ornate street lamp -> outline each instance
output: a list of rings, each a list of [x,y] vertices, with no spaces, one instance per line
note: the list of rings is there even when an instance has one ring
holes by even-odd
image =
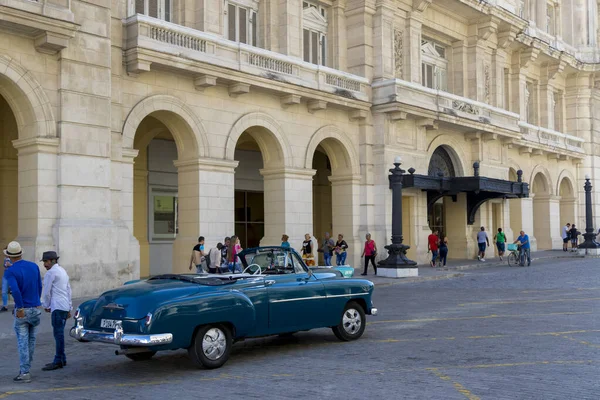
[[[595,241],[596,235],[593,225],[592,195],[591,197],[592,187],[589,174],[585,178],[586,181],[584,185],[585,194],[586,216],[586,232],[584,235],[585,241],[577,247],[580,249],[579,253],[585,255],[598,255],[600,252],[600,244]]]
[[[390,187],[392,190],[392,231],[391,244],[385,247],[388,251],[388,258],[379,262],[380,276],[394,277],[418,276],[418,269],[415,262],[407,258],[406,253],[410,246],[403,244],[402,223],[402,176],[406,171],[400,168],[401,162],[401,157],[397,156],[394,161],[395,168],[389,170],[391,174],[389,176]]]

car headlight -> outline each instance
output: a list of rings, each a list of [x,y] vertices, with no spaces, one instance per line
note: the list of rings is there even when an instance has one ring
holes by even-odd
[[[149,326],[152,320],[152,313],[148,313],[145,318],[145,326]]]

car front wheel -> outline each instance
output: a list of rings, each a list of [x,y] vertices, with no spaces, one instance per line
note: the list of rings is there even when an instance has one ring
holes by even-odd
[[[356,302],[349,302],[345,307],[341,317],[340,323],[336,326],[332,328],[333,332],[337,338],[343,341],[351,341],[360,338],[364,332],[366,321],[364,309]]]
[[[196,365],[209,369],[220,368],[228,359],[231,351],[232,343],[232,335],[230,330],[226,327],[222,325],[211,325],[202,326],[197,332],[194,338],[192,345],[188,350],[189,356]]]

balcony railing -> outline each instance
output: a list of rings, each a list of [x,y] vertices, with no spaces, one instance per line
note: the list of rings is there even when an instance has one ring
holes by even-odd
[[[581,153],[584,153],[583,145],[584,139],[545,128],[529,124],[524,122],[520,122],[519,125],[522,135],[523,140],[528,142],[550,147]]]
[[[226,68],[281,82],[285,82],[361,101],[369,101],[369,81],[364,78],[326,67],[314,65],[295,58],[247,45],[230,41],[218,36],[139,14],[128,18],[124,22],[126,33],[125,50],[144,49],[155,51],[177,57]],[[151,63],[170,63],[163,57],[156,57]],[[127,60],[133,64],[137,60]],[[177,60],[173,60],[173,64],[177,64]]]
[[[425,110],[424,117],[429,113],[441,119],[447,119],[450,123],[458,117],[478,124],[480,130],[486,131],[485,126],[489,126],[490,132],[500,130],[507,135],[517,136],[519,132],[518,122],[520,115],[487,104],[439,90],[431,89],[415,83],[396,79],[373,83],[373,101],[374,105],[386,104],[393,101]],[[459,122],[458,125],[465,124]]]

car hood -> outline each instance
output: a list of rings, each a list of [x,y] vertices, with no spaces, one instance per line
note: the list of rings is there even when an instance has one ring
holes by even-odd
[[[215,290],[215,287],[199,285],[195,283],[176,280],[160,279],[154,280],[142,281],[117,288],[103,293],[98,299],[90,316],[114,319],[140,319],[145,317],[147,313],[152,312],[163,303],[191,296],[201,291],[210,291]]]

